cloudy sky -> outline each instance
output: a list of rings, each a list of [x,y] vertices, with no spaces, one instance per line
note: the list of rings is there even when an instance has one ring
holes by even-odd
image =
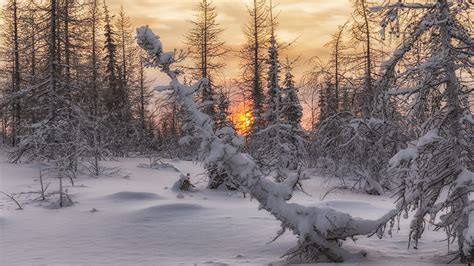
[[[276,10],[280,12],[278,34],[281,40],[290,42],[296,39],[296,43],[286,53],[291,57],[301,57],[296,70],[300,74],[307,66],[307,60],[316,55],[324,58],[327,53],[324,43],[328,42],[331,34],[335,32],[339,24],[343,24],[350,16],[351,9],[349,0],[273,0],[277,5]],[[191,26],[190,20],[194,18],[194,10],[199,0],[132,0],[128,1],[108,0],[107,2],[111,7],[112,11],[117,11],[122,4],[135,26],[148,25],[161,37],[166,49],[181,48],[185,33],[190,30]],[[244,41],[244,37],[242,33],[242,28],[249,18],[247,7],[253,0],[213,0],[218,12],[218,21],[225,30],[222,37],[229,47],[237,51]],[[225,71],[227,77],[238,75],[239,67],[235,56],[231,56],[228,60],[228,65]]]
[[[323,45],[328,42],[331,34],[335,32],[337,26],[344,23],[350,16],[351,11],[350,0],[273,0],[279,14],[279,26],[277,32],[280,40],[288,42],[297,41],[283,55],[292,58],[300,57],[295,70],[297,77],[308,68],[308,60],[315,56],[326,58],[328,53],[327,49]],[[200,0],[106,0],[112,12],[117,13],[122,4],[130,17],[134,26],[148,25],[161,37],[166,49],[183,48],[184,34],[192,28],[190,21],[195,17],[195,8]],[[212,0],[218,11],[218,21],[225,30],[222,36],[228,47],[236,52],[245,40],[242,31],[243,25],[250,19],[246,7],[251,4],[252,0]],[[234,53],[229,56],[224,74],[228,78],[237,76],[240,72],[238,61]],[[6,4],[6,0],[0,0],[0,5]]]

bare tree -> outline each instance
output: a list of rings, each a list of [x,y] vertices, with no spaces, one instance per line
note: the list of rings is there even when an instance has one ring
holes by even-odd
[[[372,4],[366,0],[351,0],[354,8],[352,28],[352,34],[353,40],[356,45],[360,44],[362,45],[363,55],[360,57],[364,63],[363,90],[361,100],[363,115],[366,118],[370,117],[374,104],[374,100],[375,94],[373,84],[373,71],[374,67],[373,64],[374,60],[373,56],[374,50],[375,35],[377,31],[374,30],[374,25],[377,25],[371,17],[369,9]]]
[[[253,119],[252,132],[255,133],[264,126],[263,116],[265,99],[263,90],[264,84],[264,68],[266,59],[264,53],[268,39],[268,14],[265,0],[254,0],[251,7],[248,7],[248,11],[250,16],[250,20],[244,28],[244,32],[246,39],[246,43],[240,52],[240,56],[242,57],[242,66],[244,70],[243,75],[244,82],[251,88],[251,94],[253,113]]]
[[[222,60],[226,55],[228,50],[224,48],[225,43],[220,39],[223,30],[217,22],[217,18],[218,14],[211,0],[201,0],[196,9],[196,19],[192,21],[193,27],[190,32],[186,35],[186,44],[189,50],[189,56],[192,61],[192,66],[186,68],[192,73],[193,80],[204,76],[210,82],[201,89],[201,100],[205,113],[210,114],[213,118],[216,112],[215,108],[216,92],[215,93],[216,81],[215,76],[225,65]]]
[[[331,48],[331,58],[329,61],[329,63],[333,69],[334,91],[334,107],[336,113],[340,110],[341,102],[340,96],[341,88],[341,79],[343,75],[341,72],[343,61],[343,51],[348,48],[343,44],[343,35],[348,22],[344,24],[339,26],[337,32],[332,35],[332,40],[325,45]]]

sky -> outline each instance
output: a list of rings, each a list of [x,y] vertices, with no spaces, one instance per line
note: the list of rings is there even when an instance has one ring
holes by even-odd
[[[308,68],[308,60],[316,55],[322,58],[327,57],[328,51],[324,44],[328,42],[338,26],[350,18],[351,9],[350,0],[273,0],[279,15],[279,23],[277,34],[281,41],[288,42],[297,41],[282,56],[293,58],[301,57],[295,66],[297,77]],[[129,1],[109,0],[107,2],[113,12],[117,12],[122,4],[126,12],[130,16],[134,26],[148,25],[161,37],[165,50],[171,50],[175,48],[183,48],[184,35],[193,27],[190,21],[195,17],[195,8],[200,0],[133,0]],[[222,35],[222,39],[231,50],[237,51],[245,41],[242,31],[243,26],[250,18],[246,7],[251,4],[252,0],[214,0],[213,3],[216,7],[218,14],[217,22],[225,29]],[[223,72],[226,79],[238,76],[240,72],[238,60],[234,53],[226,59],[227,65]]]
[[[308,67],[308,61],[315,56],[326,58],[329,53],[328,49],[323,45],[331,39],[331,34],[335,32],[338,26],[350,18],[351,9],[350,0],[273,0],[279,15],[279,25],[277,31],[278,36],[281,41],[290,43],[296,40],[290,48],[283,53],[282,57],[300,58],[295,67],[296,76],[299,77]],[[179,49],[183,48],[184,35],[192,28],[190,21],[194,19],[196,7],[200,0],[106,0],[111,11],[118,14],[121,4],[130,17],[134,27],[148,25],[161,37],[166,49],[171,50],[175,48]],[[253,0],[212,0],[218,11],[218,23],[223,27],[222,39],[233,52],[226,60],[227,65],[223,72],[225,78],[232,78],[237,76],[241,73],[236,53],[244,42],[243,27],[250,17],[246,8],[251,4]],[[0,0],[0,6],[4,5],[7,0]]]

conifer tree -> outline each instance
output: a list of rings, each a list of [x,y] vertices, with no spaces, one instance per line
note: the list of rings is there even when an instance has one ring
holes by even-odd
[[[292,129],[299,130],[301,129],[301,122],[303,114],[303,109],[300,102],[298,95],[298,90],[295,85],[294,76],[292,72],[291,64],[288,59],[285,68],[285,78],[283,84],[283,94],[282,105],[284,121],[291,125]]]
[[[116,21],[117,45],[117,60],[119,76],[120,101],[122,106],[122,114],[121,121],[124,133],[129,139],[132,139],[132,135],[135,127],[132,116],[132,104],[131,102],[132,94],[139,91],[139,74],[137,70],[139,63],[140,56],[138,52],[137,48],[134,44],[134,38],[132,34],[133,31],[130,19],[126,13],[122,4]],[[135,141],[131,141],[129,146],[135,144],[139,144]],[[132,149],[130,146],[126,149]],[[138,140],[135,136],[134,140]]]
[[[221,88],[217,96],[217,107],[216,124],[216,128],[219,129],[227,127],[232,127],[232,124],[230,120],[230,100],[229,98]]]
[[[220,40],[223,30],[217,22],[217,11],[211,0],[201,0],[196,10],[196,19],[192,21],[193,27],[191,31],[186,36],[186,44],[189,50],[189,56],[192,62],[191,66],[187,67],[190,71],[194,80],[204,77],[210,81],[201,88],[201,100],[205,112],[215,119],[216,111],[216,94],[215,89],[217,84],[216,77],[218,73],[225,65],[222,60],[226,55],[228,51],[224,47],[225,43]]]
[[[334,112],[336,113],[340,111],[341,99],[341,88],[343,84],[342,80],[343,76],[342,66],[344,61],[344,56],[343,51],[347,48],[343,41],[343,36],[347,23],[339,26],[337,32],[332,35],[332,40],[325,45],[331,48],[331,58],[329,62],[331,70],[331,77],[330,81],[333,86],[334,91],[330,93],[333,95],[333,102],[331,102],[331,106]]]
[[[104,45],[105,56],[103,59],[105,63],[105,88],[104,97],[106,109],[109,116],[108,120],[110,133],[106,135],[110,138],[106,141],[111,144],[111,150],[117,155],[124,156],[127,152],[125,148],[127,141],[127,122],[129,113],[127,109],[128,103],[128,96],[124,82],[123,82],[118,61],[118,56],[117,33],[112,23],[112,19],[107,6],[104,0],[104,34],[105,38]]]
[[[279,123],[278,119],[280,119],[279,114],[281,106],[281,96],[280,81],[279,76],[280,72],[279,49],[276,37],[275,29],[277,25],[277,21],[273,14],[273,10],[274,8],[271,0],[270,0],[269,15],[270,38],[269,42],[267,63],[268,67],[267,80],[268,78],[267,87],[268,88],[267,95],[267,107],[265,119],[265,123],[269,125],[273,125]]]
[[[104,32],[105,39],[103,48],[105,52],[105,56],[103,60],[106,62],[106,76],[105,78],[107,87],[106,98],[106,104],[108,111],[115,114],[113,115],[119,115],[113,112],[120,110],[118,95],[119,93],[119,79],[117,71],[118,67],[117,58],[117,54],[116,33],[114,29],[111,21],[111,17],[106,4],[104,0]]]
[[[272,174],[277,182],[283,182],[288,174],[286,170],[296,170],[302,165],[303,145],[300,126],[302,111],[299,102],[294,82],[290,64],[288,59],[286,68],[285,79],[282,87],[279,75],[282,67],[279,58],[279,50],[280,46],[277,41],[275,30],[277,24],[273,12],[274,6],[270,0],[269,20],[270,30],[270,34],[267,63],[268,67],[267,85],[268,89],[267,102],[267,108],[265,116],[265,127],[257,133],[252,142],[251,153],[257,160],[262,168]]]

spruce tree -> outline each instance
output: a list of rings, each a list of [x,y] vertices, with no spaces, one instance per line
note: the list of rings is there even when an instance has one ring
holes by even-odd
[[[288,127],[288,143],[290,152],[289,156],[288,169],[292,170],[296,170],[304,164],[303,160],[306,153],[305,141],[304,137],[305,133],[301,126],[301,122],[303,114],[303,110],[298,95],[298,89],[295,84],[292,72],[292,64],[288,58],[285,68],[285,78],[283,84],[282,95],[282,119]]]
[[[105,52],[103,60],[105,63],[105,85],[104,100],[107,114],[108,114],[109,131],[107,135],[108,137],[107,141],[115,155],[124,156],[127,152],[125,148],[127,141],[127,119],[129,114],[127,109],[128,103],[128,96],[122,75],[121,74],[117,56],[118,56],[117,33],[112,23],[112,19],[107,6],[104,0],[104,35],[105,39],[103,48]]]
[[[279,49],[276,36],[275,29],[277,25],[276,19],[273,14],[273,8],[272,1],[270,1],[269,15],[270,35],[267,64],[268,65],[267,78],[267,108],[265,118],[265,123],[269,125],[273,125],[280,122],[276,120],[282,119],[279,116],[281,104],[281,97],[280,80],[279,76],[281,69],[280,71]]]
[[[300,103],[298,95],[298,90],[296,87],[294,79],[294,75],[292,73],[291,63],[287,60],[287,64],[285,68],[285,78],[283,84],[283,95],[282,104],[284,120],[291,125],[292,129],[301,129],[301,122],[303,114],[303,109]]]

